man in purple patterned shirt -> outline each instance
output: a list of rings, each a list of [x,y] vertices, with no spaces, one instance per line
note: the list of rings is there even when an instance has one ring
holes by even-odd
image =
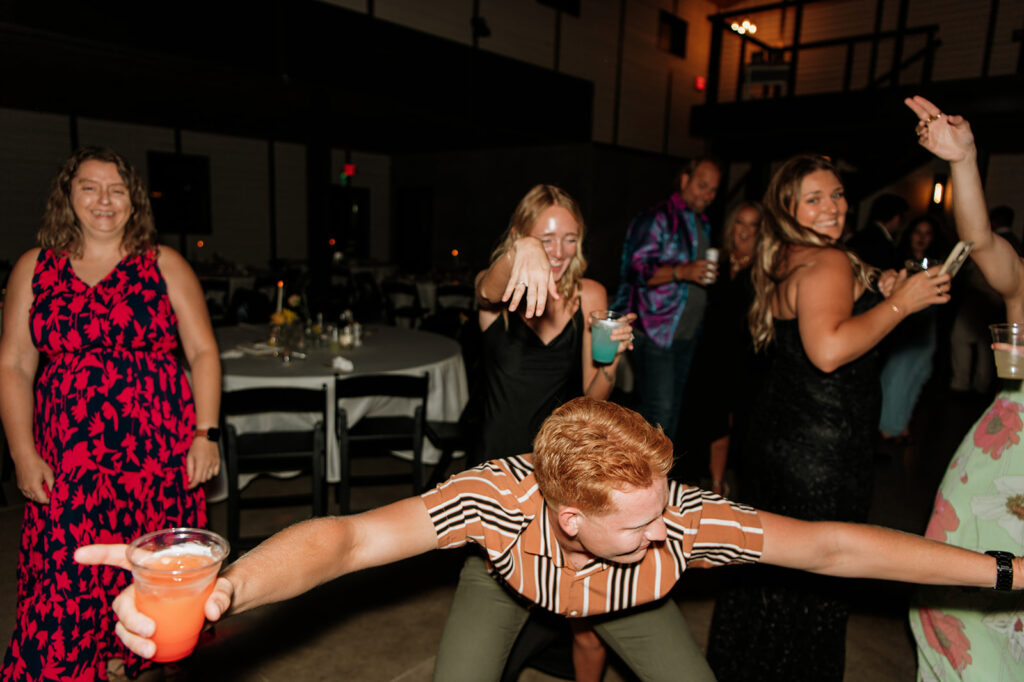
[[[679,190],[664,201],[638,215],[631,223],[626,236],[620,271],[620,284],[612,308],[623,313],[636,312],[634,365],[636,377],[637,410],[651,423],[661,425],[667,435],[675,440],[679,412],[688,374],[699,336],[707,297],[706,286],[715,281],[718,266],[704,257],[710,243],[710,225],[704,212],[715,198],[721,176],[719,164],[710,158],[697,158],[680,173]]]

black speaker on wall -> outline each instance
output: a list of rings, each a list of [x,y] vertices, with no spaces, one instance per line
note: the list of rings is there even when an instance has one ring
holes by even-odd
[[[210,165],[208,156],[148,151],[147,156],[149,193],[157,230],[161,233],[182,234],[210,234],[212,230]]]

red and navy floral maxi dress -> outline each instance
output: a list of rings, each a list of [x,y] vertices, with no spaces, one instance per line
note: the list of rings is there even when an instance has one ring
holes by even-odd
[[[90,287],[77,277],[68,259],[44,249],[39,255],[32,282],[34,301],[30,314],[31,336],[46,361],[35,390],[34,437],[37,451],[54,471],[55,480],[48,504],[26,503],[18,566],[17,625],[3,663],[2,680],[105,680],[107,659],[124,658],[129,676],[148,664],[131,654],[115,635],[111,601],[131,580],[130,572],[118,568],[76,565],[73,550],[89,543],[125,543],[146,532],[176,526],[204,527],[207,522],[203,490],[187,490],[186,458],[196,422],[189,382],[174,354],[177,347],[177,324],[155,253],[127,255],[103,280]]]

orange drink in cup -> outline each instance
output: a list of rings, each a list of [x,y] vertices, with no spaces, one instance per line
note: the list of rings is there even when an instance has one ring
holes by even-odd
[[[188,528],[174,528],[146,534],[131,543],[127,551],[127,558],[131,564],[136,592],[136,605],[139,611],[154,620],[156,628],[152,638],[156,645],[156,652],[152,660],[159,662],[175,661],[190,655],[196,644],[205,619],[204,606],[213,589],[222,562],[230,552],[226,539],[210,531]]]

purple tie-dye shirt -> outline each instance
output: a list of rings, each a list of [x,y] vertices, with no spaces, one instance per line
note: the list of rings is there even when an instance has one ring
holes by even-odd
[[[698,245],[697,230],[699,225],[706,239],[710,240],[710,226],[705,215],[696,215],[689,209],[679,193],[674,193],[671,197],[637,216],[631,223],[626,236],[620,268],[620,283],[611,309],[624,313],[635,312],[639,316],[634,326],[645,334],[658,346],[666,348],[671,345],[678,322],[685,307],[689,288],[686,282],[675,283],[671,281],[650,288],[646,283],[661,265],[686,264],[696,259]]]

